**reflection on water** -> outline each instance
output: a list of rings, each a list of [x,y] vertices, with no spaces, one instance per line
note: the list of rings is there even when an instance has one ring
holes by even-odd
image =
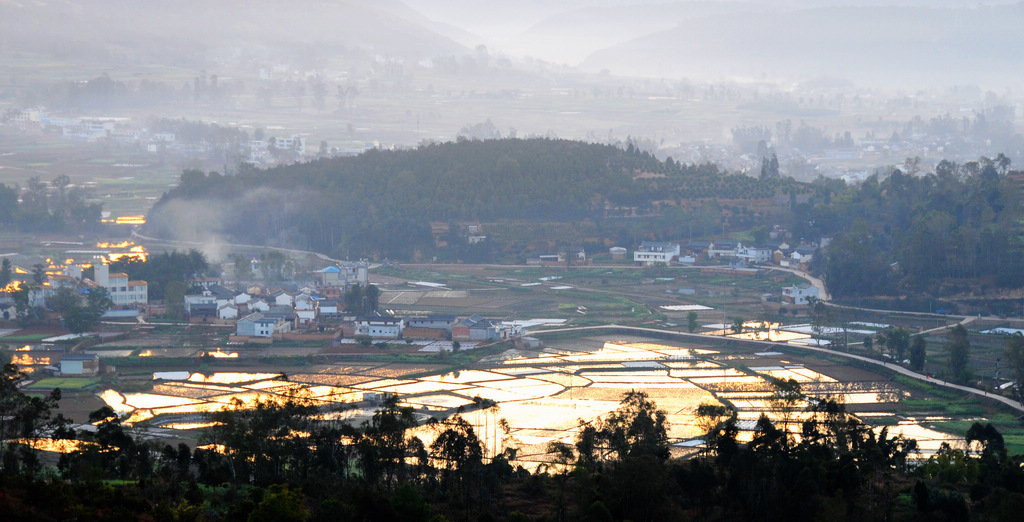
[[[917,440],[918,447],[923,456],[931,455],[937,452],[943,442],[947,443],[954,447],[959,443],[962,443],[963,438],[952,435],[921,426],[918,420],[910,419],[899,422],[896,426],[887,426],[889,437],[893,437],[898,435],[902,435],[907,438]],[[879,434],[884,427],[876,427],[874,431]]]
[[[808,339],[812,337],[806,334],[772,329],[773,330],[758,330],[736,334],[730,334],[729,337],[740,339],[779,342],[786,342],[801,339]]]
[[[491,456],[505,440],[517,443],[522,462],[544,461],[547,443],[554,441],[572,442],[581,425],[589,424],[615,410],[627,390],[644,390],[660,409],[666,411],[670,441],[689,444],[702,435],[695,418],[698,405],[728,403],[736,410],[741,430],[740,440],[750,440],[756,419],[764,412],[774,419],[797,423],[809,415],[799,410],[808,404],[800,400],[791,411],[779,411],[771,401],[769,378],[796,379],[811,398],[836,397],[847,404],[876,404],[899,398],[881,387],[867,382],[851,387],[817,371],[773,359],[777,365],[752,366],[742,371],[729,365],[738,363],[711,350],[697,350],[646,341],[607,342],[587,339],[571,341],[571,349],[559,350],[557,344],[538,356],[507,359],[489,370],[475,369],[411,378],[406,376],[424,374],[425,369],[412,365],[356,365],[293,375],[286,379],[280,373],[222,372],[210,374],[179,372],[154,372],[156,381],[150,393],[122,393],[106,389],[100,397],[118,413],[131,414],[127,423],[158,422],[163,415],[176,415],[161,426],[178,430],[198,430],[210,425],[188,417],[229,407],[236,399],[248,404],[256,400],[280,402],[297,398],[318,405],[355,405],[345,410],[324,415],[356,424],[371,418],[383,394],[399,394],[403,405],[411,406],[421,420],[453,414],[458,408],[475,427]],[[890,429],[923,440],[925,449],[949,437],[911,422]],[[429,428],[416,431],[428,445],[435,435]],[[494,406],[479,408],[479,398],[495,402]],[[772,357],[767,353],[748,357]],[[585,350],[588,341],[594,348]]]
[[[226,372],[212,374],[208,376],[200,373],[194,373],[189,376],[188,380],[194,382],[199,382],[225,384],[230,384],[251,382],[279,377],[280,373],[248,373]]]
[[[161,425],[161,427],[178,430],[191,430],[204,429],[220,425],[220,423],[214,422],[182,422],[178,423],[170,423]]]
[[[23,439],[9,440],[6,444],[23,444],[31,447],[36,450],[55,453],[62,453],[67,454],[94,444],[86,441],[61,439],[36,438],[34,439]]]

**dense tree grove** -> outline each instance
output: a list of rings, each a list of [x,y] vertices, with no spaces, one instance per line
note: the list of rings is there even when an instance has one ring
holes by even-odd
[[[125,257],[110,264],[110,272],[125,272],[131,280],[142,280],[148,283],[149,299],[162,299],[166,297],[167,290],[172,283],[185,284],[189,279],[205,277],[211,268],[207,259],[201,251],[194,249],[186,251],[167,251],[156,254],[149,254],[145,260],[133,257]]]
[[[811,400],[808,409],[798,406],[804,398],[796,381],[775,381],[770,402],[774,422],[762,415],[750,442],[741,444],[735,417],[727,407],[703,405],[698,412],[707,445],[697,456],[684,460],[670,458],[665,414],[643,391],[626,392],[619,408],[604,418],[581,424],[574,444],[550,443],[547,464],[532,472],[514,465],[518,450],[509,444],[487,452],[473,426],[459,415],[418,427],[412,409],[401,405],[396,397],[387,397],[373,416],[358,426],[336,419],[327,408],[300,394],[274,402],[238,403],[210,415],[211,424],[195,449],[138,439],[108,406],[90,414],[94,429],[75,434],[60,415],[52,416],[59,390],[46,399],[26,397],[16,385],[26,377],[8,364],[0,381],[0,433],[3,437],[0,504],[7,519],[18,520],[327,520],[350,521],[540,520],[836,520],[1011,519],[1024,503],[1023,456],[1009,456],[1001,434],[990,425],[973,424],[958,447],[947,446],[917,467],[909,464],[917,443],[862,424],[834,400]],[[47,471],[29,442],[37,437],[84,440],[76,451],[60,456],[56,469]],[[420,436],[429,433],[433,443],[425,444]]]
[[[763,241],[773,224],[788,225],[794,243],[832,238],[812,267],[822,273],[832,295],[839,298],[911,294],[948,295],[1024,286],[1024,220],[1019,179],[1005,156],[960,164],[943,160],[928,174],[919,174],[920,162],[908,160],[906,170],[881,171],[856,186],[824,177],[807,184],[773,174],[757,177],[725,172],[713,164],[687,165],[671,160],[661,161],[631,144],[624,150],[614,146],[553,139],[494,139],[482,141],[460,138],[457,142],[424,145],[414,150],[395,151],[371,150],[356,157],[332,158],[264,170],[245,168],[233,176],[189,170],[182,174],[180,184],[159,201],[147,220],[149,234],[200,239],[211,233],[243,242],[311,249],[339,256],[408,259],[439,259],[490,262],[502,246],[485,241],[469,245],[459,222],[568,223],[585,224],[598,240],[634,245],[645,239],[707,238],[744,229]],[[735,203],[739,200],[773,202],[763,209]],[[431,224],[448,223],[448,232],[435,238]],[[205,216],[184,227],[181,216]]]
[[[873,175],[858,186],[840,190],[832,205],[805,206],[797,209],[794,219],[812,237],[833,237],[822,269],[830,291],[837,298],[904,293],[943,295],[993,287],[1024,287],[1024,225],[1020,181],[1009,174],[1009,160],[1001,156],[995,160],[986,159],[960,164],[944,161],[935,166],[934,172],[923,175],[908,175],[897,169],[886,176]]]
[[[363,287],[358,285],[354,285],[346,290],[342,297],[342,301],[344,304],[344,309],[355,315],[362,316],[378,314],[378,308],[380,292],[379,288],[375,285],[370,284]]]
[[[265,170],[245,169],[233,177],[186,170],[179,185],[158,202],[148,219],[147,230],[162,237],[177,234],[182,203],[202,201],[209,207],[222,209],[219,220],[202,224],[244,242],[277,243],[339,254],[368,255],[406,259],[434,251],[430,223],[464,220],[600,221],[624,208],[652,211],[654,201],[678,201],[705,198],[753,199],[773,197],[783,181],[722,172],[716,165],[686,165],[671,161],[662,162],[646,152],[605,145],[553,139],[509,139],[481,141],[462,139],[453,143],[431,144],[404,151],[371,150],[355,157],[333,158]]]
[[[86,192],[80,187],[71,185],[70,177],[62,174],[49,182],[43,181],[38,176],[29,179],[24,190],[17,185],[10,186],[0,183],[0,228],[18,230],[28,232],[89,232],[97,230],[101,221],[101,205],[85,202]]]
[[[79,334],[89,330],[98,324],[102,316],[113,304],[108,292],[104,287],[81,288],[60,287],[45,301],[49,308],[59,314],[65,328],[72,333]]]
[[[948,330],[946,336],[947,340],[946,347],[949,359],[949,372],[955,382],[965,383],[969,380],[971,376],[969,368],[970,350],[971,346],[967,329],[962,324],[958,324]]]

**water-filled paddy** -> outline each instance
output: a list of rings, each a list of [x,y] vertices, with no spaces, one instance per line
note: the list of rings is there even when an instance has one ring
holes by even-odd
[[[369,418],[384,393],[398,394],[403,404],[413,407],[421,419],[455,414],[457,408],[476,428],[489,453],[510,440],[520,447],[520,457],[526,462],[543,461],[547,443],[557,440],[572,443],[581,423],[591,423],[616,409],[625,392],[633,389],[647,392],[651,400],[667,414],[669,437],[674,444],[690,446],[702,435],[694,416],[700,404],[729,404],[735,409],[745,431],[740,438],[749,440],[754,421],[764,412],[772,418],[798,421],[806,416],[807,401],[797,401],[790,411],[781,412],[771,400],[770,378],[794,379],[810,398],[838,397],[850,406],[871,405],[883,417],[901,396],[880,382],[841,383],[833,376],[781,359],[782,354],[772,353],[724,356],[712,350],[699,350],[637,338],[614,339],[584,338],[551,345],[542,353],[506,359],[489,367],[430,375],[430,367],[411,365],[342,365],[287,375],[269,372],[159,373],[150,393],[122,393],[107,389],[100,397],[119,413],[130,414],[129,423],[151,423],[178,430],[195,430],[203,426],[205,413],[227,407],[234,401],[305,399],[321,405],[345,406],[350,411],[334,414],[355,424]],[[890,432],[922,437],[924,451],[931,451],[950,437],[909,420],[890,427]],[[434,436],[429,428],[416,431],[428,445]]]

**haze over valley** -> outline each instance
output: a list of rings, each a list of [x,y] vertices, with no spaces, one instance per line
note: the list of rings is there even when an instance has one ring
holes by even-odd
[[[288,0],[0,0],[0,410],[0,518],[16,520],[330,521],[1013,520],[1024,505],[1024,87],[1024,0]]]
[[[75,117],[128,117],[139,130],[152,128],[151,117],[205,122],[244,130],[246,141],[214,159],[193,151],[170,160],[174,165],[201,164],[207,169],[230,170],[240,162],[269,163],[246,146],[248,141],[299,134],[315,150],[324,141],[328,152],[353,153],[369,147],[412,147],[426,141],[450,141],[461,135],[473,138],[547,136],[623,145],[627,139],[662,158],[694,162],[714,161],[735,171],[756,171],[762,158],[748,145],[749,129],[778,153],[784,173],[808,180],[820,175],[861,179],[875,170],[919,155],[929,165],[944,159],[968,161],[1004,153],[1014,158],[1022,149],[1018,125],[1020,76],[1012,73],[1018,62],[1022,4],[1007,2],[870,2],[847,8],[830,2],[470,2],[424,0],[405,2],[177,2],[3,3],[0,27],[1,104],[9,121],[23,111],[41,110],[47,120]]]

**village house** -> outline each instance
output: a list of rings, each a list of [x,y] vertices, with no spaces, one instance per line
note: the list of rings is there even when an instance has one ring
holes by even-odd
[[[198,287],[204,290],[210,290],[211,288],[220,286],[220,277],[195,277],[185,281],[185,284],[191,287]],[[231,295],[233,295],[232,291]]]
[[[503,338],[501,323],[487,319],[483,319],[469,326],[469,339],[479,341],[493,341]]]
[[[318,307],[319,315],[321,316],[334,317],[339,315],[339,304],[337,300],[332,300],[326,299],[319,302]]]
[[[238,307],[233,304],[224,304],[217,309],[217,318],[221,320],[230,320],[238,318]]]
[[[483,318],[478,315],[471,315],[452,324],[451,335],[452,339],[464,340],[487,341],[493,341],[511,337],[520,333],[522,329],[517,326],[507,326],[498,321],[494,321]]]
[[[819,296],[818,288],[808,284],[802,285],[794,285],[783,288],[783,300],[787,303],[798,305],[804,305],[809,304],[811,300],[816,300]]]
[[[59,365],[60,376],[93,376],[98,375],[100,368],[100,362],[98,354],[66,354],[61,357]]]
[[[755,264],[768,263],[772,261],[772,249],[765,247],[745,247],[741,245],[736,249],[734,256],[745,261],[749,264]]]
[[[193,308],[197,306],[204,305],[212,306],[215,311],[217,307],[217,299],[211,294],[205,292],[202,294],[190,294],[184,296],[184,306],[186,314],[190,314],[193,312]]]
[[[685,251],[690,255],[696,258],[707,256],[712,244],[711,242],[704,240],[689,240],[685,247]]]
[[[289,137],[284,138],[278,137],[274,139],[274,145],[277,150],[293,150],[300,155],[304,155],[306,152],[306,147],[305,138],[301,137],[297,134],[294,134]]]
[[[107,290],[115,307],[124,307],[136,305],[146,305],[148,301],[148,283],[144,281],[129,281],[127,273],[109,273],[109,265],[97,264],[94,268],[95,283]]]
[[[544,266],[558,264],[560,260],[558,254],[543,254],[536,257],[526,259],[526,265],[537,266]],[[564,259],[560,262],[564,263]]]
[[[327,266],[319,271],[320,284],[324,286],[344,286],[346,282],[341,268],[337,266]]]
[[[307,325],[316,321],[317,317],[317,310],[295,310],[296,320],[299,325]]]
[[[288,292],[281,290],[279,290],[271,294],[271,295],[276,305],[285,306],[294,306],[294,296]]]
[[[187,315],[189,323],[207,323],[218,317],[218,307],[216,303],[200,303],[198,304],[192,304],[189,308]]]
[[[336,265],[327,266],[319,271],[317,283],[322,287],[335,288],[344,288],[353,284],[364,286],[368,283],[368,264],[362,260],[358,262],[347,262]]]
[[[557,256],[557,261],[561,263],[571,262],[576,263],[581,263],[585,264],[587,259],[584,248],[579,246],[564,246],[559,249]]]
[[[457,320],[456,316],[446,315],[430,315],[423,317],[411,317],[406,320],[409,327],[423,328],[440,329],[444,330],[450,333]]]
[[[236,322],[236,336],[272,338],[275,333],[285,333],[291,330],[289,323],[284,317],[265,315],[261,312],[257,312],[244,317]]]
[[[742,244],[740,242],[733,240],[723,239],[714,241],[708,249],[708,257],[711,258],[730,257],[735,256],[737,249],[741,248]]]
[[[248,307],[250,311],[265,312],[269,311],[271,307],[269,303],[264,299],[253,299],[247,303]]]
[[[790,257],[792,263],[797,265],[811,263],[813,256],[817,249],[811,245],[801,244],[793,252]]]
[[[366,316],[357,318],[355,325],[355,335],[367,336],[374,339],[396,339],[400,338],[404,327],[404,320],[400,318],[380,316]]]
[[[680,254],[680,247],[678,243],[668,242],[663,242],[643,241],[634,253],[634,263],[639,266],[650,266],[658,264],[668,265],[677,260]]]
[[[412,317],[406,318],[406,326],[403,332],[403,337],[412,338],[450,339],[452,327],[458,319],[454,316],[440,315],[432,315],[424,317]]]
[[[296,310],[308,311],[317,309],[317,300],[307,294],[301,293],[294,297],[294,306]]]

